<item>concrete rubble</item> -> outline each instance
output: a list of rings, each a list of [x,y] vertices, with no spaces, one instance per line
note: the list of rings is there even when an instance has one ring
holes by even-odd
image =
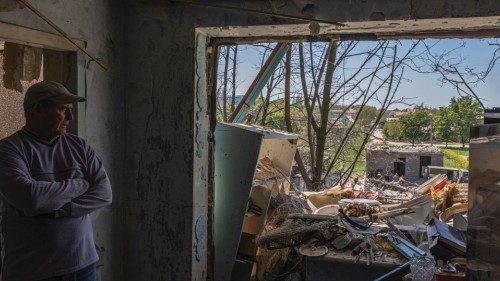
[[[468,221],[461,215],[467,211],[467,183],[457,183],[447,179],[446,175],[438,174],[419,185],[396,176],[387,181],[383,176],[372,178],[366,177],[352,181],[344,187],[336,186],[320,192],[299,192],[279,193],[271,199],[270,215],[264,230],[255,240],[259,248],[257,259],[258,269],[253,276],[254,280],[312,280],[307,269],[322,261],[329,261],[333,264],[355,264],[360,268],[351,274],[359,274],[359,280],[363,280],[369,272],[382,272],[377,280],[389,280],[395,276],[401,278],[410,272],[410,263],[414,256],[434,258],[449,272],[454,267],[455,275],[466,276],[457,265],[465,256],[465,245],[464,232]],[[294,276],[298,279],[283,279],[282,272],[288,272],[287,276]],[[378,276],[370,276],[367,280],[375,280]],[[377,267],[384,268],[385,271],[376,271]],[[461,235],[450,236],[450,232]]]

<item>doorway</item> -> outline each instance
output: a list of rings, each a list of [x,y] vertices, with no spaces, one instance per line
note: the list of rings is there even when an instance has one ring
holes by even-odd
[[[394,162],[394,173],[399,176],[403,176],[405,175],[406,167],[406,158],[398,158],[398,161]]]
[[[424,171],[424,167],[431,165],[431,156],[420,156],[420,163],[419,174],[420,178],[422,178],[424,177],[423,173]]]

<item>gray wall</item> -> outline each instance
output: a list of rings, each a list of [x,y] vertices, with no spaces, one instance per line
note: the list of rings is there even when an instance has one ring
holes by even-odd
[[[164,1],[164,3],[127,4],[125,31],[125,59],[127,66],[126,83],[127,105],[127,182],[131,183],[127,191],[126,207],[127,223],[126,239],[131,242],[127,245],[125,275],[128,280],[203,280],[207,276],[205,253],[199,253],[199,260],[191,255],[196,238],[193,232],[193,223],[202,221],[196,235],[206,238],[206,218],[195,213],[196,209],[206,209],[207,201],[199,191],[193,192],[193,186],[203,186],[208,174],[208,166],[195,166],[194,157],[202,157],[201,162],[208,163],[206,151],[207,146],[202,137],[194,135],[194,116],[206,120],[206,103],[200,101],[195,106],[195,28],[199,26],[216,26],[245,24],[249,22],[273,23],[254,16],[242,16],[222,14],[216,9],[208,9],[181,5],[177,6]],[[201,107],[203,112],[194,112],[195,107]],[[200,194],[203,200],[195,200]],[[195,148],[193,138],[197,139]],[[207,62],[201,61],[202,66]]]
[[[375,174],[378,170],[382,170],[382,176],[386,173],[390,174],[390,172],[394,170],[394,162],[397,162],[399,158],[406,158],[405,169],[405,177],[412,180],[417,180],[420,176],[420,156],[431,156],[431,165],[436,166],[443,166],[443,153],[414,152],[397,152],[386,150],[369,150],[368,148],[366,156],[366,168],[368,173]]]

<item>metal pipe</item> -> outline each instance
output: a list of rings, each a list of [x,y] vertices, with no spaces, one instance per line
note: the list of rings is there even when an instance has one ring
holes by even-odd
[[[250,106],[255,101],[256,95],[260,93],[269,79],[286,52],[287,48],[289,48],[289,43],[278,43],[262,67],[240,102],[232,113],[227,122],[234,123],[239,123],[243,121]]]

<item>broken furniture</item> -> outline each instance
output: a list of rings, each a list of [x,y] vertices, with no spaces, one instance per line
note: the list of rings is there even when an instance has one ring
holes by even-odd
[[[466,234],[455,228],[450,226],[436,218],[433,218],[429,223],[427,230],[429,237],[429,250],[437,259],[449,261],[453,258],[458,257],[464,257],[466,253]]]
[[[289,214],[284,222],[260,235],[256,240],[257,244],[262,246],[266,249],[272,251],[285,248],[297,249],[300,254],[305,257],[305,268],[306,280],[372,280],[400,266],[404,261],[400,255],[393,249],[383,233],[389,230],[381,224],[377,226],[365,223],[370,219],[367,217],[347,217],[344,212],[339,209],[340,214],[335,216],[295,213]],[[370,216],[375,220],[382,217],[381,213]]]
[[[286,189],[294,156],[296,151],[297,135],[268,129],[261,127],[230,123],[218,123],[215,132],[215,180],[214,217],[214,232],[215,280],[220,281],[239,280],[249,280],[254,270],[257,248],[254,240],[264,227],[271,194],[279,189]]]

